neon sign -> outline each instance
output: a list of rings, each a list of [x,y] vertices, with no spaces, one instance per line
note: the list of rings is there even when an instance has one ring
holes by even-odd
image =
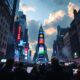
[[[41,33],[40,37],[42,38],[43,36]]]
[[[44,54],[44,47],[40,46],[42,47],[39,47],[39,54]]]
[[[43,44],[44,42],[43,38],[40,38],[39,43],[39,44]]]
[[[28,48],[26,46],[25,49],[24,47],[25,55],[29,54],[28,53]]]
[[[18,29],[18,33],[17,40],[19,41],[21,38],[21,26],[19,26]]]

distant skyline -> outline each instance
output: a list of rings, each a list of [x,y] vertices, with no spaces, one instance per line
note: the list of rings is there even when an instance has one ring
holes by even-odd
[[[29,32],[29,39],[30,47],[32,51],[33,54],[35,52],[35,48],[37,43],[38,37],[38,33],[40,25],[41,23],[43,26],[43,28],[45,32],[45,38],[48,54],[49,59],[50,59],[52,54],[53,40],[55,40],[56,39],[57,31],[56,29],[58,24],[59,25],[62,27],[69,27],[71,22],[74,18],[73,13],[73,9],[76,9],[78,11],[80,8],[80,0],[20,0],[20,5],[19,10],[22,10],[26,16],[27,20],[27,25]]]

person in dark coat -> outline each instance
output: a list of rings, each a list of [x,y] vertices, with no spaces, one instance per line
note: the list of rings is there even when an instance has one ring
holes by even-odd
[[[34,65],[30,75],[31,75],[31,80],[39,80],[40,74],[39,73],[38,66],[36,65]]]
[[[29,80],[29,75],[26,70],[25,70],[22,62],[20,62],[18,66],[14,71],[15,71],[15,79],[18,80]]]

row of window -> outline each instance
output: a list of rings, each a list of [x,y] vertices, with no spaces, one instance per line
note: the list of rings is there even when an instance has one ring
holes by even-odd
[[[0,47],[2,48],[6,48],[7,46],[6,41],[4,41],[4,42],[0,40]]]
[[[0,14],[0,47],[2,48],[6,48],[7,46],[7,36],[5,35],[8,35],[8,29],[9,27],[5,16],[1,14],[3,13],[0,13]]]
[[[5,26],[5,28],[8,28],[8,24],[6,23],[8,23],[5,17],[1,15],[0,16],[0,22],[1,26]]]
[[[1,11],[0,15],[3,19],[3,17],[6,18],[7,18],[7,23],[11,23],[11,16],[4,6],[0,5],[0,13]]]
[[[9,30],[10,26],[11,20],[12,19],[10,14],[8,10],[5,6],[1,5],[0,6],[0,46],[1,48],[5,48],[6,50],[7,44],[7,40],[8,36],[7,38]]]

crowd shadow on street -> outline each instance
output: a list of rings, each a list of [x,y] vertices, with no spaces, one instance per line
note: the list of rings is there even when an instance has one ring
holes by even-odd
[[[15,61],[11,59],[8,59],[6,63],[0,63],[0,80],[80,80],[80,65],[77,64],[76,66],[74,63],[74,66],[68,65],[70,66],[65,66],[64,64],[62,65],[61,66],[57,58],[52,58],[51,60],[51,64],[34,64],[30,70],[30,71],[26,69],[29,69],[29,66],[27,65],[23,65],[25,64],[21,62],[15,63],[17,62],[13,62]],[[74,74],[73,69],[77,69],[77,72],[75,73]]]

